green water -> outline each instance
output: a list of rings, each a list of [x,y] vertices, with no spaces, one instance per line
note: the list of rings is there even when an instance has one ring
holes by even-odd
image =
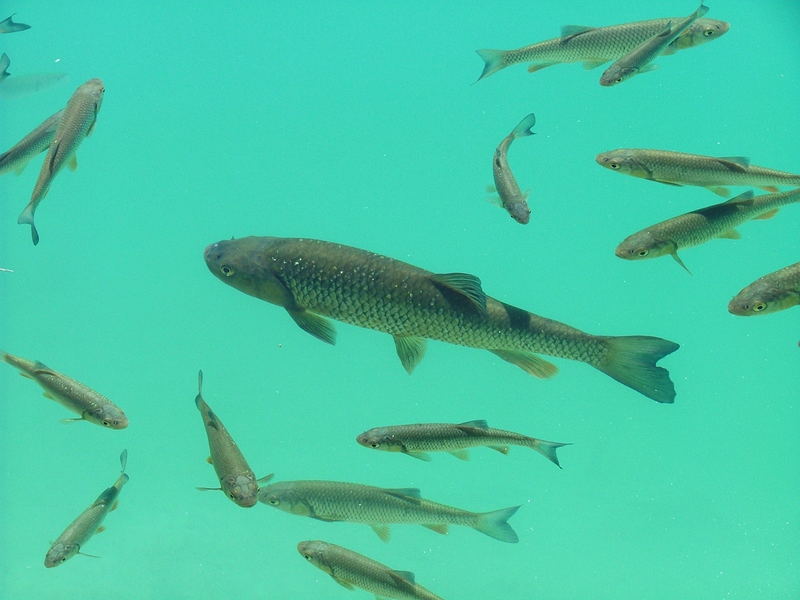
[[[459,7],[444,2],[158,3],[27,2],[2,9],[33,29],[0,37],[13,75],[64,70],[70,77],[34,95],[1,100],[0,143],[4,150],[64,104],[79,83],[101,77],[107,91],[94,133],[79,148],[79,170],[60,173],[36,215],[42,242],[33,248],[28,227],[15,224],[37,177],[39,158],[20,176],[1,176],[0,267],[2,310],[0,349],[46,363],[109,396],[127,412],[131,426],[122,432],[58,421],[71,415],[7,366],[1,367],[0,597],[10,599],[370,598],[366,591],[349,592],[299,557],[296,542],[318,538],[356,550],[396,569],[415,571],[419,583],[446,599],[795,599],[800,597],[800,442],[798,438],[800,308],[749,320],[728,315],[726,302],[751,280],[798,260],[800,207],[786,207],[775,219],[744,224],[741,241],[717,240],[681,253],[693,276],[667,257],[633,264],[614,257],[614,246],[636,229],[720,200],[702,188],[665,186],[612,173],[594,163],[596,153],[620,147],[660,148],[720,156],[746,155],[756,164],[798,172],[797,101],[800,96],[799,2],[710,0],[708,17],[729,21],[732,29],[721,39],[659,60],[661,69],[607,90],[596,83],[602,71],[561,64],[532,75],[518,64],[472,86],[482,67],[475,48],[512,48],[558,35],[563,24],[602,25],[690,13],[694,3],[662,0],[639,5],[548,0]],[[434,342],[412,377],[403,372],[388,335],[341,324],[335,348],[301,332],[284,311],[224,286],[207,271],[201,252],[209,242],[248,235],[320,238],[371,250],[438,272],[474,272],[489,295],[595,334],[661,336],[682,345],[660,364],[669,369],[678,391],[675,405],[659,405],[581,363],[558,359],[559,375],[540,381],[485,352]],[[512,521],[520,543],[503,543],[456,526],[446,537],[416,526],[397,525],[388,544],[362,524],[316,522],[259,505],[241,510],[218,492],[197,492],[195,486],[216,486],[202,423],[193,402],[198,368],[205,371],[204,397],[225,422],[258,476],[275,472],[275,480],[330,479],[390,487],[420,487],[424,497],[479,512],[522,504]],[[504,455],[477,448],[466,463],[443,453],[429,463],[361,448],[354,436],[377,425],[472,420],[572,445],[559,450],[563,471],[524,447]],[[83,549],[102,558],[76,557],[54,570],[42,566],[49,543],[119,475],[118,453],[127,447],[129,480],[118,508]],[[494,147],[526,113],[537,113],[536,136],[515,141],[508,158],[523,189],[530,189],[531,223],[522,227],[485,199]]]

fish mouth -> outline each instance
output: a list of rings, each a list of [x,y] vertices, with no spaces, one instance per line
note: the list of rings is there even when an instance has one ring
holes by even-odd
[[[626,253],[625,249],[620,246],[618,246],[615,250],[614,252],[617,257],[622,258],[626,258]]]

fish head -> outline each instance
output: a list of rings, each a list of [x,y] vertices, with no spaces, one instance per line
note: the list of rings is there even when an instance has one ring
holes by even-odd
[[[308,561],[317,567],[331,575],[333,574],[332,568],[328,563],[326,552],[330,545],[324,541],[316,540],[302,541],[298,543],[297,548],[298,552]]]
[[[258,501],[283,511],[302,516],[313,516],[314,512],[312,508],[297,490],[292,482],[279,482],[261,488],[258,493]]]
[[[90,410],[84,413],[84,418],[96,424],[112,429],[125,429],[128,425],[128,421],[127,417],[122,410],[112,404],[106,404],[97,406]]]
[[[657,233],[651,230],[644,230],[629,236],[618,245],[615,250],[615,256],[628,260],[639,260],[653,258],[672,253],[675,251],[675,244],[673,241],[660,238]]]
[[[221,480],[221,487],[223,491],[233,502],[242,507],[252,507],[257,503],[259,489],[254,477],[246,474],[239,474],[225,477]]]
[[[597,155],[595,160],[599,165],[614,171],[641,178],[651,179],[651,171],[637,159],[635,150],[627,149],[618,149],[601,153]]]
[[[361,445],[369,448],[393,452],[400,452],[404,451],[404,445],[401,441],[396,439],[396,435],[392,433],[387,428],[381,427],[377,427],[364,432],[357,436],[356,441]]]
[[[800,294],[792,294],[776,287],[759,285],[752,288],[748,287],[743,290],[728,303],[728,310],[731,314],[739,316],[751,316],[776,312],[790,307],[800,303]]]
[[[600,79],[600,85],[607,87],[610,87],[618,84],[628,79],[637,73],[638,69],[634,67],[628,67],[616,65],[611,65],[603,74]]]
[[[730,26],[728,22],[712,19],[702,18],[696,20],[686,31],[669,45],[662,54],[671,54],[679,50],[688,48],[700,45],[718,38],[728,32]]]
[[[67,543],[57,542],[51,546],[46,555],[44,563],[45,567],[50,568],[55,567],[65,562],[80,551],[80,545],[75,543]]]
[[[526,201],[524,199],[521,201],[517,201],[509,203],[506,208],[511,217],[520,224],[527,224],[529,221],[531,211]]]

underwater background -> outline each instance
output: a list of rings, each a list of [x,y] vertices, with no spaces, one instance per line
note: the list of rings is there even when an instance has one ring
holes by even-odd
[[[40,245],[16,222],[37,177],[39,157],[22,174],[1,176],[0,266],[15,271],[0,274],[0,350],[39,360],[105,394],[126,411],[131,425],[121,432],[58,419],[73,416],[7,365],[0,369],[0,597],[10,599],[369,598],[364,590],[349,592],[303,560],[294,546],[301,540],[322,538],[416,575],[418,582],[445,599],[795,599],[800,597],[800,436],[800,308],[748,320],[727,313],[728,300],[750,281],[800,259],[800,207],[788,206],[773,219],[744,224],[741,240],[716,240],[681,253],[691,276],[668,257],[636,263],[617,259],[613,249],[625,236],[656,222],[722,200],[702,188],[661,185],[609,172],[594,163],[596,153],[620,147],[659,148],[719,156],[746,155],[759,165],[799,172],[797,103],[800,96],[800,3],[791,1],[708,0],[709,18],[728,21],[731,30],[719,40],[657,60],[661,68],[608,90],[578,64],[558,65],[533,74],[517,64],[473,85],[483,66],[475,48],[513,48],[557,36],[566,23],[598,26],[691,13],[696,3],[661,0],[638,4],[546,0],[474,4],[437,2],[0,3],[31,30],[0,37],[13,74],[62,71],[69,77],[37,94],[0,99],[0,147],[8,148],[65,103],[75,88],[90,77],[102,77],[107,89],[95,130],[78,150],[78,171],[60,173],[37,213]],[[597,335],[656,335],[682,344],[663,361],[678,389],[675,404],[658,404],[579,362],[557,359],[558,376],[539,381],[484,351],[433,342],[412,377],[401,368],[389,335],[338,323],[338,345],[325,345],[299,329],[283,310],[222,285],[207,271],[202,252],[210,242],[249,235],[319,238],[367,249],[437,272],[473,272],[493,297]],[[222,419],[258,476],[275,473],[275,480],[330,479],[394,488],[420,487],[423,497],[478,512],[523,505],[511,521],[520,543],[505,544],[460,526],[444,537],[416,525],[395,525],[386,544],[365,525],[321,522],[258,506],[243,511],[218,492],[198,492],[196,486],[217,486],[194,396],[202,367],[205,399]],[[530,450],[514,447],[508,456],[477,447],[466,462],[441,453],[428,463],[360,447],[354,436],[375,425],[476,420],[544,439],[575,444],[559,450],[562,471]],[[130,482],[86,552],[54,570],[43,567],[48,544],[118,476],[121,450],[127,449]],[[530,111],[537,115],[536,136],[513,143],[508,159],[523,190],[530,189],[531,223],[522,227],[486,199],[496,144]]]

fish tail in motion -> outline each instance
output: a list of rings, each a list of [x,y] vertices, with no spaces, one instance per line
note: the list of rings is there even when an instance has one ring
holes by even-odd
[[[506,52],[504,50],[490,49],[480,49],[475,51],[485,62],[484,68],[477,81],[479,81],[500,70],[507,66],[505,62],[505,56]]]
[[[566,445],[571,445],[568,443],[561,443],[542,440],[537,439],[530,447],[541,454],[560,468],[560,464],[556,452],[557,449]]]
[[[18,224],[29,224],[31,227],[31,232],[33,244],[37,245],[39,241],[39,235],[34,223],[34,218],[35,206],[33,203],[29,203],[25,208],[18,218]]]
[[[474,525],[474,529],[486,535],[504,542],[515,543],[519,541],[518,535],[514,530],[506,521],[517,512],[520,506],[516,506],[480,514],[476,525]]]
[[[535,135],[531,128],[535,125],[536,119],[534,113],[530,113],[520,121],[518,125],[514,129],[511,134],[515,138]]]
[[[675,395],[674,385],[667,370],[655,365],[660,359],[678,349],[678,344],[661,338],[646,336],[624,336],[620,337],[604,337],[607,351],[602,361],[594,366],[614,379],[656,401],[663,403],[673,403]]]

